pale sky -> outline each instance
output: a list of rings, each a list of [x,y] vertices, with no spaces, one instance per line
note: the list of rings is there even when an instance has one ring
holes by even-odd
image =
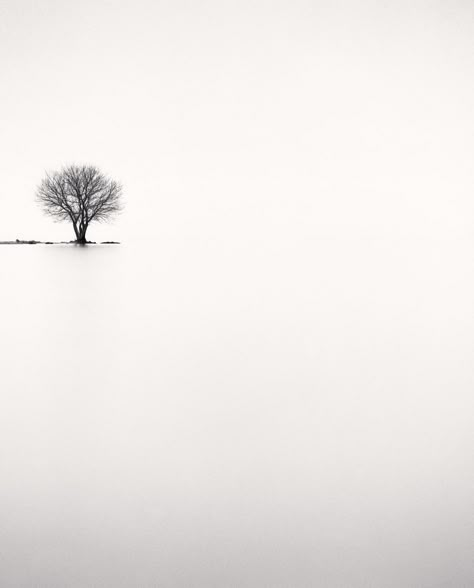
[[[92,227],[89,237],[127,239],[142,236],[260,238],[305,238],[328,234],[459,235],[472,233],[474,172],[474,5],[467,1],[290,1],[84,1],[80,2],[4,0],[0,3],[1,170],[0,179],[0,238],[72,238],[71,229],[43,217],[32,196],[44,172],[68,163],[91,162],[124,183],[127,208],[121,219],[110,227]]]

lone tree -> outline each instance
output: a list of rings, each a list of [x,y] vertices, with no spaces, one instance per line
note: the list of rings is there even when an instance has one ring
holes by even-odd
[[[122,209],[121,199],[123,186],[105,175],[97,167],[82,165],[70,165],[64,167],[59,171],[48,173],[37,188],[36,197],[46,214],[58,221],[66,220],[72,223],[76,237],[76,243],[86,244],[86,233],[90,223],[94,221],[101,222],[108,221]]]

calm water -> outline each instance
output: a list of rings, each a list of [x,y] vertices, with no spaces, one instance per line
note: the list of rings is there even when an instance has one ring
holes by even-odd
[[[119,247],[1,246],[1,323],[0,500],[0,584],[6,588],[460,588],[474,586],[473,537],[474,241],[412,238],[407,240],[362,238],[238,243],[190,240],[127,243]]]

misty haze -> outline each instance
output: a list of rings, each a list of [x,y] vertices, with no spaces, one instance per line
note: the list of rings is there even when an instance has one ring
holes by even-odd
[[[73,2],[5,0],[0,7],[1,105],[0,241],[120,241],[120,245],[33,245],[0,247],[1,288],[0,293],[0,588],[469,588],[473,587],[474,191],[474,7],[468,2],[277,1]],[[35,190],[47,170],[59,170],[70,163],[93,165],[111,175],[114,211],[123,185],[123,212],[106,224],[73,222],[78,209],[49,219],[35,201]]]

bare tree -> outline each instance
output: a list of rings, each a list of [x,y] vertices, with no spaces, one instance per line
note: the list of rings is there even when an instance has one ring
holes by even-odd
[[[122,193],[122,186],[102,173],[95,166],[77,165],[64,166],[60,171],[48,173],[37,188],[36,197],[46,214],[58,221],[66,220],[72,223],[76,237],[76,243],[86,244],[86,233],[90,223],[94,221],[101,222],[108,221],[122,209],[121,199]]]

